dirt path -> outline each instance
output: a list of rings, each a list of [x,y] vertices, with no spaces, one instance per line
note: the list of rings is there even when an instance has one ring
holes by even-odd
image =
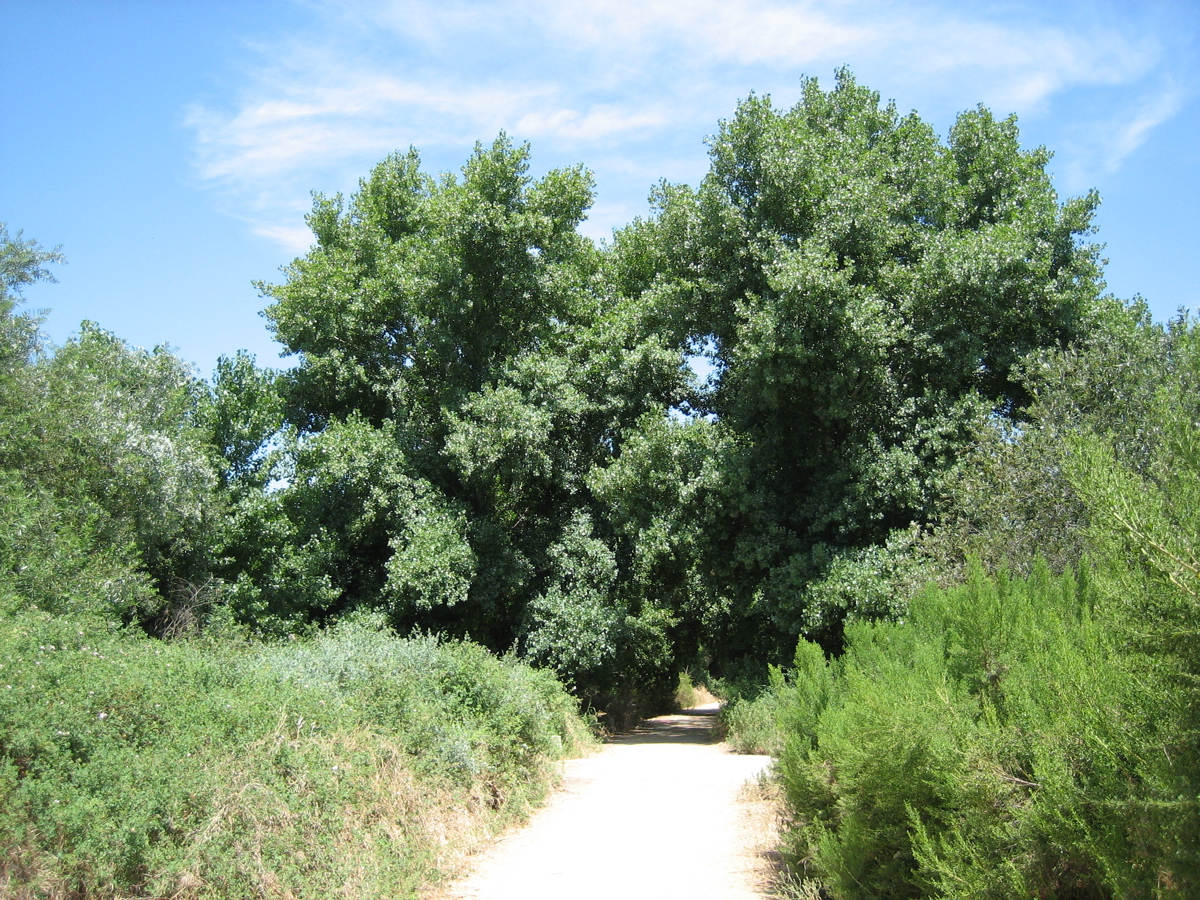
[[[770,757],[732,754],[725,745],[710,742],[716,708],[701,708],[683,714],[654,718],[632,733],[611,739],[597,755],[566,762],[562,789],[535,815],[529,825],[501,839],[480,858],[472,876],[441,891],[442,900],[582,900],[620,896],[624,900],[749,900],[766,896],[761,892],[770,873],[769,851],[773,840],[773,815],[768,804],[743,788],[767,766]]]

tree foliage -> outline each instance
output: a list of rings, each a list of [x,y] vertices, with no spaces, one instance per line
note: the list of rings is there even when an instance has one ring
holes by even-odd
[[[614,267],[623,290],[651,299],[685,345],[710,346],[717,373],[703,405],[731,433],[724,482],[737,485],[737,512],[711,524],[727,535],[706,565],[728,594],[758,609],[735,641],[752,654],[762,628],[795,634],[804,615],[799,587],[821,576],[837,554],[883,542],[892,531],[931,521],[939,509],[945,474],[988,414],[1017,419],[1030,397],[1018,375],[1020,362],[1036,350],[1064,347],[1090,332],[1100,288],[1097,248],[1085,242],[1097,195],[1059,203],[1045,169],[1048,152],[1021,150],[1015,119],[997,120],[983,107],[960,116],[945,145],[915,113],[902,117],[843,70],[828,93],[810,78],[796,107],[778,112],[767,98],[747,98],[711,141],[711,171],[699,188],[662,186],[656,215],[617,234]]]
[[[529,176],[529,152],[502,136],[489,147],[478,146],[460,176],[423,174],[415,151],[391,156],[374,169],[351,199],[316,197],[309,221],[317,244],[285,271],[285,283],[261,287],[274,301],[266,313],[274,332],[299,363],[278,380],[290,442],[287,482],[247,522],[271,515],[279,542],[247,562],[238,590],[247,615],[321,620],[359,605],[384,607],[395,625],[469,634],[500,650],[515,644],[597,696],[623,678],[597,662],[633,658],[629,678],[668,679],[674,655],[644,597],[623,589],[610,529],[588,478],[618,457],[627,438],[686,395],[689,375],[681,354],[652,329],[644,305],[621,298],[606,284],[601,253],[575,231],[591,201],[591,175],[581,168],[552,171],[536,181]],[[282,565],[317,588],[288,596],[272,570]],[[590,649],[571,651],[560,640],[569,626]]]
[[[1078,566],[1089,553],[1090,510],[1069,476],[1072,441],[1081,434],[1103,434],[1120,465],[1148,474],[1165,436],[1160,410],[1165,384],[1174,384],[1187,393],[1178,376],[1187,324],[1179,321],[1165,325],[1152,322],[1143,302],[1124,306],[1110,300],[1092,332],[1069,347],[1032,354],[1020,365],[1019,376],[1032,398],[1019,424],[995,417],[979,424],[973,444],[960,457],[947,482],[948,501],[922,548],[940,570],[957,576],[968,556],[975,555],[991,568],[1028,574],[1035,558],[1044,558],[1057,573]]]
[[[237,578],[248,610],[318,621],[360,604],[386,607],[396,625],[471,634],[498,648],[515,644],[580,682],[616,676],[616,658],[649,659],[660,674],[688,659],[735,667],[783,655],[802,631],[837,647],[845,617],[887,617],[904,603],[891,587],[918,529],[943,510],[949,474],[984,422],[1019,422],[1033,396],[1022,373],[1031,354],[1064,348],[1089,335],[1101,314],[1098,249],[1087,242],[1095,194],[1060,204],[1046,172],[1047,151],[1021,149],[1014,119],[998,120],[982,108],[963,114],[944,144],[915,113],[903,117],[843,71],[828,93],[808,79],[800,103],[785,112],[752,95],[711,141],[712,171],[697,189],[662,184],[653,216],[618,232],[611,247],[596,248],[575,231],[591,200],[591,176],[579,167],[530,178],[528,150],[502,137],[476,149],[459,175],[427,176],[414,150],[384,159],[349,200],[316,196],[309,222],[317,242],[267,293],[270,327],[299,363],[277,381],[291,448],[285,485],[246,520],[278,539]],[[280,565],[312,586],[286,597],[267,573]],[[702,385],[686,365],[694,355],[709,357],[714,374]],[[870,581],[873,600],[856,596]]]
[[[58,413],[15,428],[10,458],[30,456],[22,471],[130,551],[158,594],[210,584],[221,616],[271,635],[302,631],[364,608],[382,609],[392,625],[470,637],[542,661],[600,703],[641,686],[670,686],[678,667],[700,663],[728,674],[785,661],[801,632],[837,650],[845,622],[897,616],[937,553],[918,559],[922,531],[940,520],[947,537],[976,461],[1036,450],[1037,441],[1010,439],[1051,414],[1071,418],[1043,365],[1083,348],[1122,344],[1110,304],[1101,300],[1097,248],[1087,242],[1096,195],[1060,202],[1046,173],[1047,151],[1021,149],[1016,123],[981,108],[963,114],[944,142],[916,113],[903,116],[843,70],[830,91],[811,78],[791,110],[751,95],[710,141],[711,171],[699,186],[659,185],[652,213],[599,246],[577,233],[592,200],[592,176],[580,166],[531,175],[530,150],[502,136],[475,149],[459,173],[427,174],[415,150],[386,157],[348,198],[316,195],[308,220],[315,244],[263,290],[269,327],[296,364],[276,373],[243,354],[222,358],[208,386],[166,351],[139,352],[93,326],[42,360],[26,342],[24,391]],[[16,237],[6,290],[43,276],[56,254]],[[688,361],[708,360],[713,372],[702,382]]]

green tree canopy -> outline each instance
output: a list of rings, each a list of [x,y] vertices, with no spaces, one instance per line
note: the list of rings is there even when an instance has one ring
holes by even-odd
[[[505,360],[534,345],[558,319],[572,315],[571,292],[586,278],[587,244],[575,231],[592,199],[592,179],[584,169],[555,170],[536,182],[528,176],[528,150],[501,136],[488,149],[478,145],[459,179],[447,174],[439,180],[421,171],[416,151],[392,155],[377,166],[347,206],[341,197],[317,197],[308,221],[317,240],[313,250],[287,268],[284,284],[259,286],[276,301],[265,310],[270,326],[287,351],[301,357],[290,387],[292,419],[309,430],[355,412],[378,426],[384,419],[404,418],[418,448],[442,432],[442,409],[452,409],[496,377]]]
[[[591,200],[591,175],[580,167],[529,177],[529,151],[501,136],[489,147],[478,146],[459,176],[427,176],[414,151],[384,159],[351,199],[316,197],[309,221],[317,244],[285,270],[284,283],[260,287],[275,302],[265,311],[272,328],[299,365],[278,378],[288,427],[290,469],[264,503],[243,503],[241,531],[272,535],[261,553],[240,559],[237,596],[248,616],[323,618],[360,604],[384,606],[395,625],[468,634],[501,650],[516,645],[594,693],[616,678],[661,680],[672,662],[667,631],[675,598],[659,603],[632,588],[617,561],[614,533],[589,476],[617,459],[626,440],[689,395],[690,375],[681,352],[660,335],[651,306],[612,290],[602,253],[576,231]],[[254,457],[254,441],[232,428],[226,414],[218,420],[235,475]],[[588,631],[583,622],[607,623],[574,650],[559,646],[558,635]],[[232,363],[226,381],[246,393],[256,382]],[[289,593],[285,583],[299,579],[310,588]]]
[[[1016,123],[980,108],[962,114],[944,142],[915,113],[903,116],[843,70],[829,92],[809,79],[795,108],[777,111],[768,98],[750,96],[711,140],[711,171],[698,188],[662,184],[654,193],[655,211],[598,248],[576,231],[592,199],[592,176],[579,166],[532,178],[528,150],[504,137],[476,149],[459,174],[427,175],[415,151],[387,157],[349,198],[316,196],[309,220],[316,244],[264,290],[270,326],[298,365],[279,376],[259,372],[246,360],[224,361],[207,415],[226,484],[240,492],[227,572],[245,618],[319,621],[360,605],[383,606],[395,625],[453,632],[529,653],[596,692],[607,675],[635,681],[701,655],[723,665],[786,658],[800,632],[836,648],[844,615],[889,616],[901,600],[887,585],[920,574],[905,562],[917,532],[943,512],[951,471],[986,423],[1020,423],[1031,398],[1026,361],[1085,339],[1104,316],[1097,246],[1087,242],[1096,195],[1060,202],[1046,170],[1048,152],[1021,149]],[[714,366],[702,385],[686,363],[699,354]]]
[[[983,107],[962,114],[944,144],[915,113],[903,116],[843,70],[828,93],[811,78],[793,109],[776,111],[769,98],[750,96],[711,141],[711,171],[697,190],[665,185],[656,192],[657,212],[616,235],[614,271],[623,290],[653,300],[678,342],[709,349],[716,370],[705,406],[738,440],[730,443],[725,479],[747,491],[736,516],[719,524],[728,534],[719,557],[708,564],[729,591],[768,614],[776,627],[793,633],[801,627],[803,585],[821,573],[837,552],[882,542],[894,530],[930,520],[938,507],[943,474],[987,414],[1017,417],[1029,398],[1013,368],[1033,350],[1064,346],[1088,332],[1101,289],[1097,246],[1086,242],[1097,195],[1060,203],[1046,171],[1047,151],[1021,149],[1015,119],[998,120]]]

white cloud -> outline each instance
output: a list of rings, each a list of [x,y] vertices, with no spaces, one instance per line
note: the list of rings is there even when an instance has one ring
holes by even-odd
[[[583,113],[570,109],[563,109],[528,112],[517,121],[514,130],[519,136],[532,138],[547,137],[567,141],[593,141],[628,132],[643,132],[667,124],[669,117],[661,111],[626,111],[612,105],[599,105]]]
[[[1182,92],[1172,86],[1156,97],[1150,99],[1136,112],[1132,118],[1116,128],[1114,140],[1109,143],[1107,157],[1105,164],[1110,171],[1114,170],[1143,144],[1153,129],[1170,119],[1183,108],[1184,100]]]
[[[194,105],[187,113],[186,124],[195,130],[201,175],[213,179],[258,179],[290,169],[308,167],[369,154],[383,154],[417,141],[438,143],[473,139],[483,129],[494,130],[545,91],[530,89],[512,91],[415,83],[369,71],[343,74],[326,73],[333,83],[321,83],[320,76],[298,77],[278,97],[260,89],[251,92],[233,114]]]
[[[1079,129],[1066,144],[1061,186],[1070,193],[1078,193],[1095,185],[1107,175],[1116,172],[1148,140],[1155,129],[1178,114],[1186,105],[1189,95],[1176,84],[1169,83],[1149,92],[1140,92],[1127,99],[1115,110],[1107,110]]]
[[[279,224],[263,223],[265,224],[252,224],[252,233],[270,240],[291,254],[298,256],[308,251],[313,244],[314,240],[312,233],[306,226],[291,226]]]
[[[1067,92],[1138,86],[1161,64],[1162,51],[1151,35],[1112,27],[1026,24],[1027,15],[1004,19],[949,4],[889,3],[878,0],[611,0],[603,5],[585,0],[497,0],[485,6],[465,0],[302,0],[319,15],[319,26],[256,47],[243,93],[225,104],[196,105],[188,111],[200,177],[220,187],[228,209],[289,249],[299,246],[295,219],[312,187],[349,186],[384,154],[410,145],[462,160],[476,140],[487,140],[503,129],[534,142],[535,158],[593,164],[601,186],[620,184],[623,195],[602,198],[610,210],[638,208],[655,177],[698,167],[681,160],[686,148],[702,164],[705,151],[700,141],[748,90],[794,90],[802,73],[823,75],[846,62],[858,73],[883,73],[885,96],[905,95],[928,116],[986,103],[1001,113],[1044,114]],[[1160,99],[1110,133],[1104,165],[1118,166],[1157,125],[1179,111],[1181,100]],[[596,210],[588,230],[609,221]],[[635,188],[633,173],[656,172]]]
[[[734,63],[746,65],[767,63],[794,66],[838,56],[879,40],[881,34],[875,27],[836,21],[821,10],[832,4],[804,3],[775,3],[764,0],[693,0],[684,4],[673,0],[612,0],[602,6],[583,0],[548,4],[551,28],[559,39],[577,41],[596,47],[641,51],[648,47],[683,47],[694,64]]]

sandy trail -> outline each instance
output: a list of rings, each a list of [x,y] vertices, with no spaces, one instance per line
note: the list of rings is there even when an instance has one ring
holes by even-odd
[[[770,757],[731,754],[726,745],[710,742],[716,707],[704,707],[650,720],[634,732],[613,738],[596,755],[566,762],[562,788],[533,817],[529,825],[502,838],[479,859],[470,878],[442,889],[437,896],[450,900],[584,900],[618,896],[626,900],[748,900],[761,897],[771,868],[767,858],[773,836],[770,812],[742,795],[743,786],[766,768]]]

